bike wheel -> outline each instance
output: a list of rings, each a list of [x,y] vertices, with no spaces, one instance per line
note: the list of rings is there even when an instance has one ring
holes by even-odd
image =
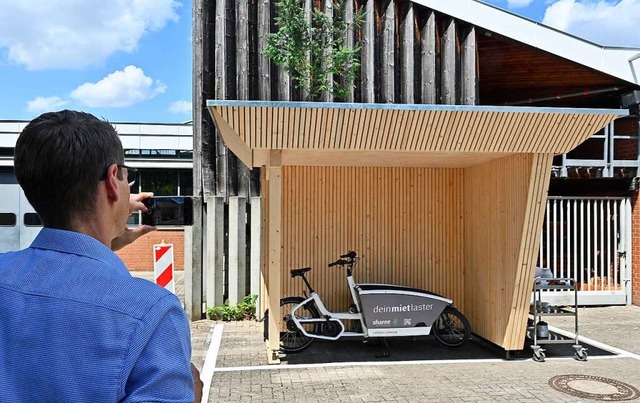
[[[466,317],[459,311],[452,307],[447,307],[436,320],[432,328],[436,338],[439,342],[448,347],[460,347],[467,343],[470,337],[470,325]]]
[[[294,306],[306,300],[300,297],[287,297],[280,300],[280,314],[282,319],[280,331],[280,349],[285,352],[294,353],[302,351],[310,346],[314,339],[304,335],[297,327],[291,316],[291,311]],[[318,318],[320,317],[314,305],[312,303],[302,307],[296,312],[298,318]],[[316,332],[318,325],[317,323],[303,325],[305,329],[308,333]]]

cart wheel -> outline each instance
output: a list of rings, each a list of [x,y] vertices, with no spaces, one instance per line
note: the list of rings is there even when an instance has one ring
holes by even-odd
[[[533,358],[534,361],[539,362],[544,362],[546,357],[545,353],[541,351],[535,351],[532,358]]]
[[[579,361],[587,361],[588,356],[587,352],[583,349],[584,350],[579,350],[575,352],[574,358]]]

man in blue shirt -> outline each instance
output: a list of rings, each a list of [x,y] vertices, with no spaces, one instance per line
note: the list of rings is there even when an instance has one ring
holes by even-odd
[[[16,176],[27,198],[42,220],[44,227],[31,246],[25,250],[0,254],[0,402],[192,402],[202,387],[198,373],[190,362],[191,350],[188,321],[179,301],[174,295],[146,280],[132,277],[123,263],[112,251],[130,243],[154,228],[144,226],[133,229],[126,229],[127,218],[132,210],[144,210],[141,200],[150,194],[130,195],[129,184],[136,172],[125,165],[122,145],[113,126],[89,114],[65,110],[41,115],[26,126],[17,140],[14,162]]]

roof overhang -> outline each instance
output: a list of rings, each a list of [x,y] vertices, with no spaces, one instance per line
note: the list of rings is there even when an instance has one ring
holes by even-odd
[[[634,84],[640,84],[640,48],[606,47],[585,40],[506,11],[492,5],[475,0],[457,0],[453,1],[431,0],[412,0],[412,2],[477,26],[575,62]]]
[[[281,150],[281,165],[334,166],[412,166],[435,167],[467,167],[517,153],[548,153],[559,154],[568,152],[615,119],[628,114],[627,110],[514,107],[439,105],[369,104],[208,100],[207,107],[224,142],[244,164],[251,168],[267,164],[270,150]]]

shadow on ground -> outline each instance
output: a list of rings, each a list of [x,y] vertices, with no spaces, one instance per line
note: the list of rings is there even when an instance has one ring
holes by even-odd
[[[502,349],[477,337],[473,337],[465,346],[458,348],[448,348],[442,345],[432,336],[408,338],[387,338],[388,350],[383,341],[375,340],[365,342],[361,339],[357,339],[334,341],[315,340],[308,349],[298,353],[281,356],[281,363],[286,364],[300,364],[346,362],[391,361],[449,360],[498,359],[508,358],[506,352]],[[547,358],[563,357],[573,357],[575,351],[570,344],[541,345],[546,349],[545,353]],[[510,352],[509,359],[521,360],[532,358],[531,340],[527,339],[523,350]],[[583,347],[588,348],[587,352],[590,357],[615,354],[584,343]],[[389,356],[384,355],[389,352]]]

